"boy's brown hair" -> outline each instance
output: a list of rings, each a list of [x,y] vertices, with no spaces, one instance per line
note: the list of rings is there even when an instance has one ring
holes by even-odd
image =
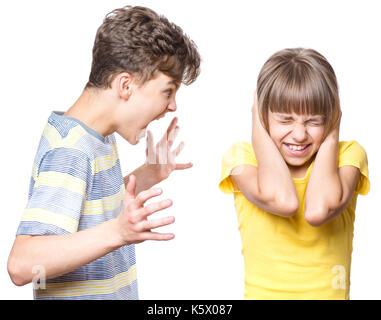
[[[268,119],[269,109],[273,112],[288,113],[294,112],[299,115],[305,114],[314,115],[324,115],[325,136],[336,126],[341,114],[337,80],[333,69],[325,57],[313,49],[295,48],[291,49],[285,49],[275,53],[266,61],[259,74],[257,82],[257,90],[258,108],[262,122],[267,131],[269,130]]]
[[[85,88],[110,88],[112,81],[116,75],[122,72],[127,72],[135,76],[141,84],[155,77],[158,72],[162,72],[180,83],[189,84],[195,81],[200,72],[200,57],[196,46],[193,41],[184,34],[181,28],[170,22],[164,17],[157,14],[151,9],[138,6],[125,6],[107,14],[102,24],[97,31],[93,48],[93,58],[90,76]]]

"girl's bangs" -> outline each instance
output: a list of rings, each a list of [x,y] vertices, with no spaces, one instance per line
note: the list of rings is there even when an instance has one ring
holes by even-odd
[[[289,114],[294,113],[298,115],[322,115],[326,113],[327,107],[325,104],[327,100],[321,92],[324,92],[316,82],[312,83],[306,79],[300,79],[300,81],[275,81],[273,86],[269,93],[269,107],[272,112],[287,113]],[[297,77],[293,79],[298,79]]]

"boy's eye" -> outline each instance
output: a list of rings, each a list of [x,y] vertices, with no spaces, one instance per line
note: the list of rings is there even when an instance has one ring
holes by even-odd
[[[174,90],[170,89],[166,91],[168,98],[172,95],[173,91]]]

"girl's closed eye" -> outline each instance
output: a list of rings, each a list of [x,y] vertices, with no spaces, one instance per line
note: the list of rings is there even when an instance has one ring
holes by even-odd
[[[282,124],[291,124],[293,120],[292,118],[285,118],[281,117],[283,118],[278,119],[278,122]]]
[[[320,126],[324,125],[324,121],[321,119],[311,119],[307,121],[307,125],[316,126]]]

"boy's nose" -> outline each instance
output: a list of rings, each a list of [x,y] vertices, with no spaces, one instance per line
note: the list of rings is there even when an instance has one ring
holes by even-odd
[[[177,106],[175,101],[171,102],[168,106],[168,108],[167,108],[169,112],[175,112],[177,110]]]

